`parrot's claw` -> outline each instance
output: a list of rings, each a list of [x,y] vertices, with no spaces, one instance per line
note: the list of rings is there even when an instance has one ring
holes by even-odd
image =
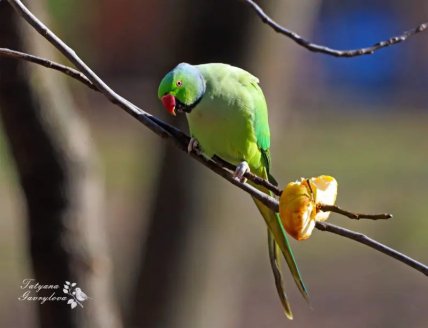
[[[190,153],[193,151],[197,152],[198,154],[199,150],[199,144],[197,140],[196,139],[192,137],[190,140],[190,141],[187,147],[187,152]]]
[[[250,169],[248,163],[245,161],[244,161],[237,165],[237,166],[235,171],[233,175],[233,179],[234,178],[241,182],[245,182],[246,180],[244,177],[244,175],[248,172],[250,172]]]

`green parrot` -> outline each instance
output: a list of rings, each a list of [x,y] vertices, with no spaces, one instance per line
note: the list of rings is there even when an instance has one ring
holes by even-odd
[[[165,108],[173,115],[184,112],[187,117],[191,138],[188,148],[189,152],[197,148],[205,155],[210,158],[215,155],[237,166],[234,177],[244,182],[244,175],[249,169],[253,174],[277,184],[270,174],[270,136],[267,107],[265,99],[256,77],[244,70],[230,65],[219,63],[196,65],[181,63],[172,70],[162,79],[158,91],[158,96]],[[278,214],[274,212],[259,201],[253,198],[268,227],[268,248],[277,290],[286,315],[291,320],[293,316],[288,300],[284,291],[278,254],[281,250],[293,277],[302,295],[308,301],[308,294],[302,279],[291,249],[282,223]],[[250,183],[260,191],[272,195],[266,188]]]

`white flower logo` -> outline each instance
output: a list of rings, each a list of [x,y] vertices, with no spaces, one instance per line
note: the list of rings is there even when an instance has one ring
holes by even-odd
[[[68,304],[70,304],[71,308],[72,309],[73,309],[78,305],[82,307],[83,309],[83,307],[82,303],[86,301],[89,297],[79,288],[75,282],[71,283],[67,280],[64,285],[63,292],[71,297],[69,299],[67,303]]]

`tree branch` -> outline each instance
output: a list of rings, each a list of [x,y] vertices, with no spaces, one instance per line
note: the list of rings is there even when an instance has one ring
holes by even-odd
[[[321,53],[337,57],[353,57],[365,55],[370,55],[379,50],[405,41],[410,37],[426,30],[428,26],[428,22],[423,23],[412,29],[404,32],[399,35],[395,36],[383,41],[378,42],[369,47],[347,50],[339,50],[312,43],[306,40],[296,33],[282,26],[266,14],[263,9],[252,0],[242,0],[256,12],[263,22],[269,26],[276,32],[286,36],[301,46],[309,50],[309,51]]]
[[[136,118],[154,132],[162,137],[168,137],[168,133],[157,124],[154,123],[149,117],[150,115],[142,110],[138,111],[136,106],[132,106],[129,101],[128,101],[113,91],[104,81],[99,78],[73,50],[51,31],[36,17],[33,14],[20,0],[7,0],[17,13],[21,16],[40,34],[45,38],[56,48],[88,78],[96,87],[103,94],[113,103],[119,106],[129,114]]]
[[[282,190],[277,186],[268,181],[257,176],[248,171],[244,175],[244,177],[250,180],[256,184],[264,187],[271,191],[274,195],[279,196],[282,194]],[[213,160],[221,167],[230,171],[233,172],[235,171],[236,167],[230,163],[227,162],[220,158],[221,157],[214,156]]]
[[[83,83],[90,88],[96,91],[99,91],[95,86],[84,74],[77,70],[73,68],[54,62],[50,60],[29,54],[9,49],[5,48],[0,48],[0,56],[16,59],[19,59],[38,64],[47,68],[62,72],[63,73]]]
[[[379,220],[384,220],[389,219],[393,217],[392,215],[387,213],[383,214],[369,214],[353,213],[343,209],[338,206],[334,205],[317,204],[317,208],[324,212],[328,212],[328,211],[337,213],[346,216],[351,219],[358,220],[362,219]]]
[[[81,72],[66,66],[52,62],[46,59],[6,49],[0,52],[0,56],[8,56],[14,58],[26,60],[64,73],[97,91],[101,92],[113,103],[117,105],[162,138],[172,141],[182,151],[187,152],[187,146],[190,138],[180,130],[147,113],[116,93],[87,66],[77,55],[74,50],[69,47],[39,20],[18,0],[7,0],[12,7],[37,31],[43,36],[77,67]],[[234,166],[218,158],[210,159],[198,152],[193,152],[189,155],[234,185],[250,194],[271,209],[278,212],[279,205],[276,199],[258,190],[249,184],[241,182],[233,178],[232,173]],[[406,264],[427,275],[428,267],[406,256],[361,234],[323,222],[315,224],[319,230],[332,232],[359,242],[376,249]],[[251,174],[245,174],[247,178],[259,185],[263,185],[277,195],[281,195],[281,190],[269,182]],[[336,211],[332,208],[325,208],[329,211]],[[341,210],[340,215],[346,211]],[[357,217],[362,218],[361,214]]]
[[[344,237],[351,239],[375,249],[421,272],[426,276],[428,276],[428,266],[425,265],[397,251],[374,240],[370,238],[363,234],[354,232],[350,230],[331,224],[324,222],[316,222],[316,228],[322,231],[326,231],[337,234]]]

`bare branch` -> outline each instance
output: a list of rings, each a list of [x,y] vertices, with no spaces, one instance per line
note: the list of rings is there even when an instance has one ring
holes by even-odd
[[[392,214],[385,213],[383,214],[367,214],[355,213],[344,210],[339,207],[335,205],[331,205],[319,204],[317,206],[320,210],[324,212],[328,212],[328,211],[337,213],[346,216],[351,219],[359,220],[361,219],[380,220],[384,220],[389,219],[393,217]]]
[[[360,243],[364,244],[381,252],[419,271],[428,277],[428,266],[425,265],[401,253],[370,238],[363,234],[354,232],[350,230],[331,224],[324,222],[316,222],[316,228],[322,231],[326,231],[340,235],[347,238],[352,239]]]
[[[126,100],[115,92],[89,68],[86,64],[73,50],[51,31],[36,17],[33,14],[20,0],[7,0],[10,5],[14,8],[16,12],[26,20],[36,31],[44,37],[81,71],[96,87],[103,94],[113,103],[119,106],[129,114],[138,119],[142,123],[148,127],[153,131],[162,137],[167,137],[170,135],[166,131],[152,121],[149,117],[150,115],[142,110],[138,111],[136,106],[132,106],[129,101]]]
[[[104,94],[108,100],[117,105],[158,135],[173,142],[175,146],[187,153],[187,146],[190,140],[188,136],[178,129],[149,114],[116,93],[103,81],[78,57],[76,53],[42,23],[18,0],[7,0],[12,7],[32,26],[52,44],[82,72],[80,72],[69,67],[58,64],[42,58],[17,52],[3,51],[0,55],[27,60],[62,72],[80,81],[89,87],[89,83],[93,84],[91,88]],[[189,154],[217,174],[221,176],[234,185],[250,194],[274,211],[278,212],[279,206],[278,200],[262,192],[252,186],[234,179],[231,172],[236,168],[232,165],[218,158],[209,159],[196,151]],[[354,240],[374,248],[412,267],[426,275],[428,268],[424,265],[361,234],[323,222],[315,224],[319,230],[332,232]],[[257,184],[264,186],[278,196],[281,194],[281,190],[269,182],[252,174],[248,174],[244,176]],[[346,211],[326,207],[325,209],[349,216]],[[356,214],[360,218],[364,217],[360,214]]]
[[[370,55],[379,50],[405,41],[410,37],[426,30],[428,26],[428,22],[423,23],[412,29],[404,32],[402,34],[395,36],[383,41],[378,42],[369,47],[347,50],[339,50],[312,43],[306,40],[296,33],[280,25],[265,13],[263,9],[252,0],[241,0],[243,1],[254,10],[264,23],[271,27],[276,32],[284,35],[303,47],[309,50],[309,51],[321,53],[337,57],[353,57],[365,55]]]
[[[245,173],[244,177],[250,180],[256,184],[264,187],[271,191],[274,195],[279,196],[282,194],[282,190],[275,185],[270,182],[255,175],[248,171],[248,172]],[[235,166],[220,158],[216,156],[213,159],[218,165],[225,169],[227,169],[233,172],[236,168]]]
[[[83,83],[90,88],[96,91],[99,91],[94,85],[84,74],[77,70],[73,68],[54,62],[50,60],[29,54],[9,49],[5,48],[0,48],[0,55],[4,57],[19,59],[38,64],[47,68],[59,71]]]

